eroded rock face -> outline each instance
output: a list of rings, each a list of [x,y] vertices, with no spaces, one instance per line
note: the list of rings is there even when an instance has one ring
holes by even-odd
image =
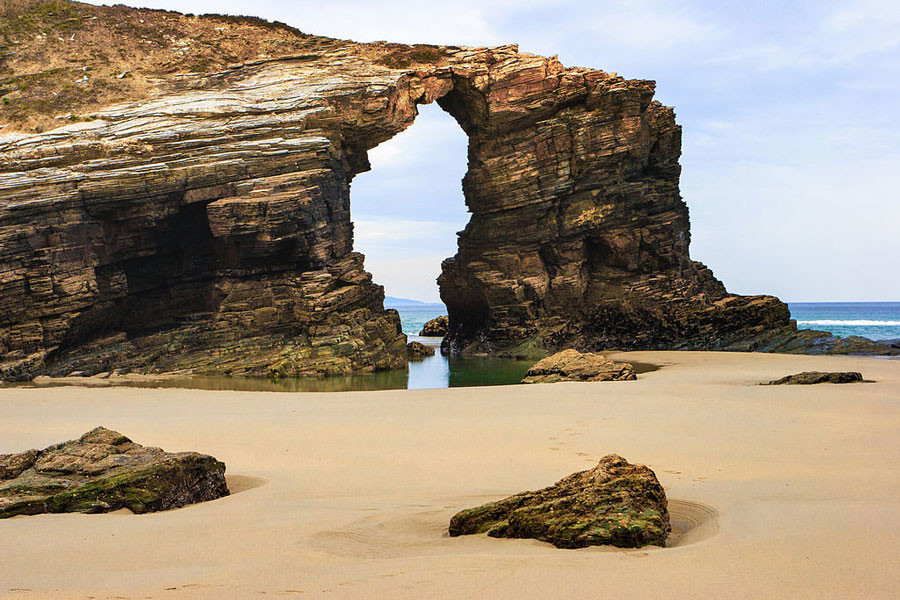
[[[425,323],[419,335],[431,337],[445,337],[449,331],[449,318],[447,315],[443,315],[430,320]]]
[[[434,348],[417,341],[408,342],[407,349],[410,360],[420,360],[427,357],[436,355]]]
[[[532,538],[551,543],[560,548],[577,548],[592,545],[611,545],[620,547],[663,546],[671,529],[665,492],[652,470],[642,465],[631,464],[619,455],[606,455],[593,469],[572,474],[550,487],[534,492],[524,492],[496,502],[460,512],[451,519],[449,530],[451,536],[485,533],[493,537]]]
[[[140,446],[119,433],[99,426],[75,440],[52,446],[40,451],[32,450],[17,454],[0,455],[0,518],[49,512],[106,512],[124,508],[140,513],[167,510],[198,502],[215,499],[229,494],[224,475],[226,465],[212,457],[192,452],[168,453],[158,448]]]
[[[43,98],[57,96],[72,85],[66,70],[90,66],[84,94],[66,96],[73,123],[42,133],[5,133],[0,136],[0,380],[130,369],[139,372],[216,372],[236,375],[309,376],[404,368],[406,349],[396,312],[383,309],[383,291],[364,269],[362,254],[354,253],[349,190],[353,176],[368,169],[367,151],[411,125],[419,105],[437,101],[469,135],[469,169],[462,187],[473,218],[459,238],[459,254],[444,262],[439,284],[449,311],[448,347],[451,351],[512,355],[576,345],[589,349],[621,348],[785,349],[797,339],[786,305],[771,296],[731,296],[706,267],[690,259],[688,211],[678,192],[680,132],[672,110],[653,100],[654,82],[625,79],[607,71],[564,67],[558,60],[518,52],[517,47],[479,48],[361,44],[306,35],[286,27],[227,17],[201,17],[64,3],[67,16],[40,24],[47,43],[36,43],[33,31],[3,31],[17,50],[1,55],[12,70],[60,64],[39,80]],[[4,133],[17,123],[43,123],[27,113],[53,109],[17,86]],[[63,51],[57,47],[55,28],[77,27],[84,44]],[[105,106],[113,88],[131,102]],[[224,65],[225,55],[263,57]],[[138,33],[150,27],[155,33],[152,45]],[[18,23],[50,18],[42,12]],[[137,56],[133,65],[122,63],[122,56]]]
[[[636,376],[633,366],[628,363],[621,363],[612,361],[599,354],[593,353],[582,353],[572,349],[567,349],[539,361],[530,367],[521,383],[551,383],[563,381],[591,381],[589,382],[635,380]]]
[[[848,383],[863,382],[862,374],[858,372],[802,372],[802,373],[790,375],[776,380],[771,381],[766,385],[803,385],[825,383]]]

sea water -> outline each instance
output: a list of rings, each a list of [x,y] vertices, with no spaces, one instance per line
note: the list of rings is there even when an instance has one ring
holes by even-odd
[[[838,337],[860,336],[875,340],[896,339],[900,338],[900,302],[877,302],[855,303],[848,302],[834,303],[802,303],[790,302],[789,306],[792,318],[797,320],[797,328],[827,331]]]

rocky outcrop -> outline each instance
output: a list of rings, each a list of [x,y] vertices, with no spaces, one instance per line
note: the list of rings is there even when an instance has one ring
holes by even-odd
[[[436,102],[454,117],[469,137],[469,170],[462,185],[472,220],[460,235],[458,254],[444,263],[438,284],[449,311],[448,351],[505,355],[537,354],[564,347],[607,348],[785,349],[797,339],[786,305],[770,296],[731,296],[707,268],[690,259],[688,211],[678,192],[680,133],[673,110],[653,100],[654,83],[583,68],[566,68],[556,59],[520,53],[516,47],[480,48],[356,43],[306,35],[287,26],[250,19],[92,6],[60,1],[49,11],[18,3],[2,7],[0,42],[3,102],[0,142],[0,380],[110,371],[226,373],[279,377],[353,373],[405,367],[406,351],[397,313],[383,308],[383,289],[372,281],[353,245],[349,189],[353,176],[369,168],[366,152],[412,124],[419,104]]]
[[[652,470],[642,465],[631,464],[619,455],[606,455],[593,469],[572,474],[550,487],[534,492],[525,492],[458,513],[450,520],[449,531],[451,536],[480,533],[495,537],[532,538],[551,543],[558,548],[577,548],[592,545],[611,545],[620,547],[663,546],[671,529],[665,492]]]
[[[803,385],[825,383],[834,383],[836,384],[862,382],[863,378],[860,372],[802,372],[802,373],[791,375],[772,381],[764,385]]]
[[[425,323],[419,334],[420,336],[435,337],[443,337],[447,335],[449,331],[449,318],[447,315],[443,315],[430,320]]]
[[[140,446],[118,432],[99,427],[74,440],[39,450],[31,450],[18,454],[0,455],[0,518],[43,513],[78,512],[97,513],[127,508],[136,513],[152,512],[176,508],[198,502],[215,499],[229,494],[224,475],[226,465],[212,457],[192,452],[168,453],[158,448]]]
[[[636,376],[633,366],[628,363],[621,363],[612,361],[599,354],[591,353],[581,353],[571,348],[554,354],[539,361],[530,367],[521,383],[551,383],[565,381],[591,381],[589,382],[635,380]]]
[[[407,344],[407,350],[410,360],[420,360],[427,357],[435,355],[435,349],[418,341],[412,341]]]

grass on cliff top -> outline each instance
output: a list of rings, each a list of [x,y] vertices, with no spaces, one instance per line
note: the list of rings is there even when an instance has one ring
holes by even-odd
[[[418,44],[411,46],[395,45],[391,44],[386,46],[390,51],[375,59],[374,63],[393,68],[406,68],[415,64],[432,64],[437,63],[446,57],[446,53],[439,47],[435,46]]]
[[[306,34],[283,23],[269,22],[256,17],[213,15],[196,16],[161,10],[135,9],[124,6],[96,6],[63,0],[0,0],[0,131],[41,131],[61,125],[61,119],[80,120],[91,111],[115,103],[141,99],[160,89],[160,83],[180,73],[202,73],[223,71],[231,64],[297,54],[322,54],[347,46],[350,42]]]

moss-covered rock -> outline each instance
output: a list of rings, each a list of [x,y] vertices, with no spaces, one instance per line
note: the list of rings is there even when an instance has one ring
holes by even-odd
[[[493,537],[532,538],[551,543],[560,548],[577,548],[592,545],[610,545],[619,547],[664,546],[670,529],[665,492],[652,470],[645,466],[631,464],[619,455],[606,455],[593,469],[572,474],[550,487],[534,492],[525,492],[458,513],[450,520],[449,531],[451,536],[485,533]]]
[[[99,427],[74,440],[39,450],[30,450],[20,454],[0,455],[0,518],[49,512],[106,512],[126,507],[136,513],[161,511],[229,495],[224,475],[225,465],[213,457],[192,452],[168,453],[158,448],[140,446],[118,432]]]

